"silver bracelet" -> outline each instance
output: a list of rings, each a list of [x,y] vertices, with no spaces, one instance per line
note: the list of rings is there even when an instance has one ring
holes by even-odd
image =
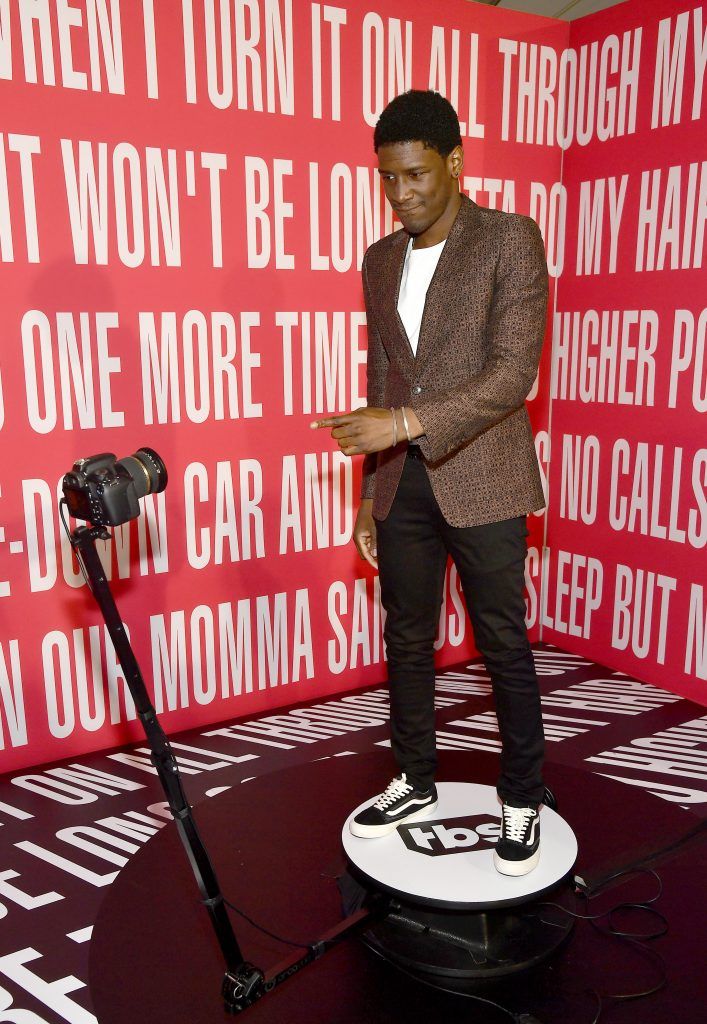
[[[401,411],[405,432],[408,443],[412,441],[409,430],[409,426],[406,414],[405,407],[401,406]]]
[[[393,441],[392,446],[394,449],[397,445],[397,420],[395,410],[392,406],[390,410],[392,418],[393,432]]]

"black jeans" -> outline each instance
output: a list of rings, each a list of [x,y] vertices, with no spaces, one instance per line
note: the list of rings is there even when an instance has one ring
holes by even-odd
[[[389,517],[377,523],[377,543],[382,602],[387,614],[385,629],[391,703],[391,744],[398,767],[421,789],[431,785],[437,765],[434,714],[434,648],[442,597],[447,556],[451,555],[459,574],[477,646],[491,678],[502,745],[498,792],[502,799],[514,798],[535,806],[544,796],[542,773],[544,742],[538,684],[525,624],[524,579],[527,528],[525,516],[481,526],[454,528],[445,521],[434,497],[423,461],[409,454]]]

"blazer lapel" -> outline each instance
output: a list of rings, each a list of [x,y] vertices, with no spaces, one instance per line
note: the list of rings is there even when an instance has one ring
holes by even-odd
[[[474,242],[474,233],[478,225],[478,206],[462,193],[462,204],[450,231],[436,267],[427,292],[420,329],[414,370],[418,373],[423,365],[435,351],[435,340],[445,320],[449,315],[449,304],[451,297],[449,290],[449,281],[457,264],[463,263],[468,270]]]
[[[381,273],[383,279],[380,283],[381,293],[386,296],[387,317],[390,329],[388,336],[394,341],[397,355],[401,365],[412,364],[414,360],[414,355],[402,321],[398,312],[397,307],[409,235],[402,229],[391,240],[391,249],[389,257],[384,263]]]

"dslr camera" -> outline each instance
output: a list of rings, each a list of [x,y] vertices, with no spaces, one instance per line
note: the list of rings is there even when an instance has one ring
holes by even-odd
[[[88,521],[95,526],[118,526],[140,515],[139,499],[149,493],[158,493],[164,490],[167,484],[167,472],[164,462],[156,452],[149,448],[140,448],[133,454],[119,460],[111,453],[104,453],[81,459],[74,463],[72,470],[63,477],[62,486],[65,500],[70,514],[76,519]]]

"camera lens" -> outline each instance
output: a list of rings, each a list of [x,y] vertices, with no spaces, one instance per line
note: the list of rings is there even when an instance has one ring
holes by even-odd
[[[152,449],[144,447],[137,450],[133,455],[123,458],[116,464],[123,467],[132,479],[138,499],[149,493],[158,493],[164,490],[168,481],[168,476],[165,464],[159,455]]]

